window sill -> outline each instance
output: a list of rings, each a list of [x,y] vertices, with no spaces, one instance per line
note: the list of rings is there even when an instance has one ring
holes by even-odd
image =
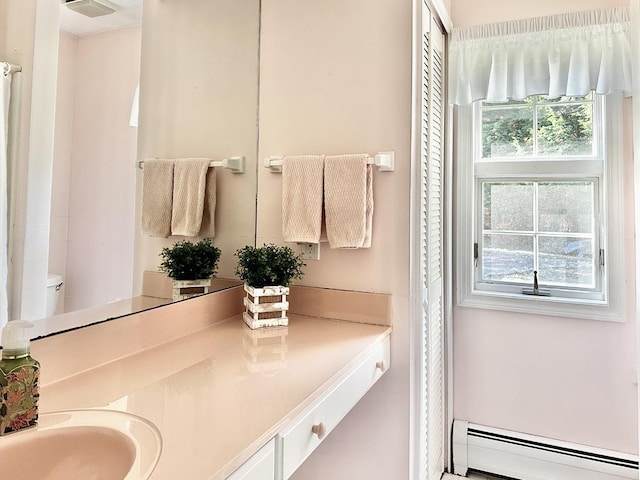
[[[584,319],[615,322],[625,322],[621,310],[610,303],[582,300],[578,303],[574,300],[557,297],[532,297],[519,294],[508,294],[479,291],[475,291],[464,295],[459,295],[458,302],[459,307],[507,311],[519,313]]]

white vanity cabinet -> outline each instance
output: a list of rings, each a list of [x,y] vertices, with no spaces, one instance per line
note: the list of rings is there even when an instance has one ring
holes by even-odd
[[[272,439],[231,475],[226,480],[275,480],[275,439]]]
[[[374,347],[370,353],[343,378],[339,380],[316,401],[301,414],[287,425],[276,437],[278,455],[280,460],[278,464],[280,470],[275,477],[279,480],[287,480],[304,461],[319,445],[382,375],[390,365],[390,340],[388,336],[384,341]]]
[[[359,362],[300,414],[286,425],[273,439],[230,476],[227,480],[287,480],[304,461],[320,444],[384,373],[390,365],[390,338],[386,337],[382,342],[374,346],[370,352]]]

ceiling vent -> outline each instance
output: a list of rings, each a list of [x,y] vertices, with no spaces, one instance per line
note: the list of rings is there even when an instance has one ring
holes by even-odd
[[[95,17],[107,15],[115,12],[117,7],[106,0],[67,0],[63,3],[70,9],[88,17]]]

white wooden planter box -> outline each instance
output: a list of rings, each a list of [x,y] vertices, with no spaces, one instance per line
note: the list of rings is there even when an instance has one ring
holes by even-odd
[[[289,304],[286,297],[289,293],[289,287],[277,286],[268,286],[261,288],[253,288],[245,283],[244,288],[246,293],[244,300],[245,311],[243,315],[244,322],[252,329],[275,326],[288,326],[288,321],[287,312]]]
[[[187,280],[173,280],[173,301],[181,300],[208,293],[210,292],[211,282],[211,278],[207,279]]]

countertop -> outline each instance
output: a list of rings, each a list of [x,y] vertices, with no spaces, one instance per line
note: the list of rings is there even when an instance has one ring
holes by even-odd
[[[289,315],[289,327],[249,330],[239,314],[228,319],[174,340],[44,386],[41,390],[40,412],[85,408],[106,408],[126,411],[143,416],[156,424],[163,436],[163,452],[152,478],[160,480],[191,479],[223,479],[244,462],[285,425],[341,377],[392,331],[390,327],[294,315]]]

